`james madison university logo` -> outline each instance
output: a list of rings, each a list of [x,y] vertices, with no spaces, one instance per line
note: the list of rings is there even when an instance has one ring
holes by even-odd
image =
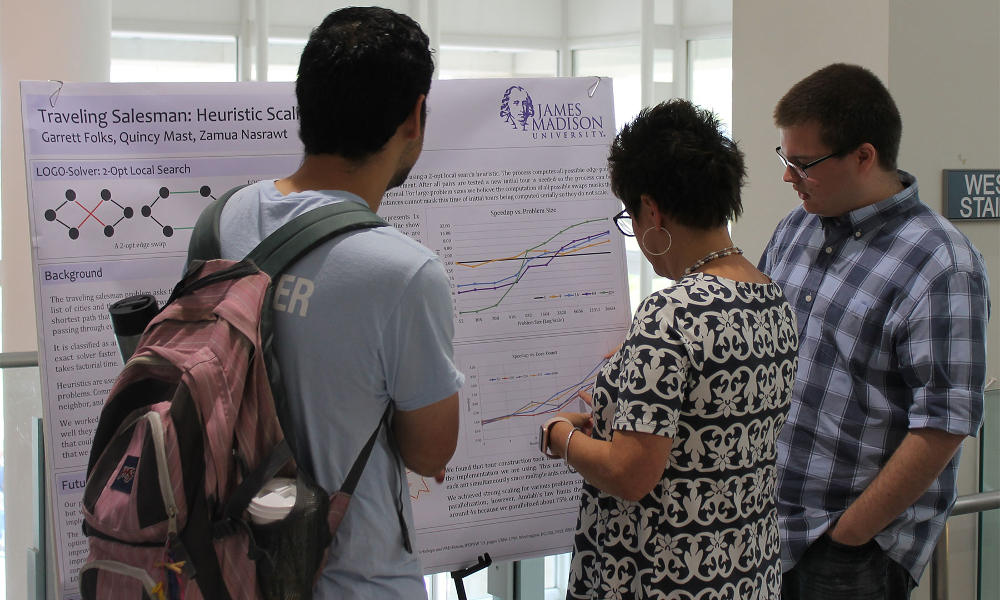
[[[535,116],[535,109],[531,97],[525,89],[519,86],[512,86],[505,91],[501,103],[499,116],[515,130],[519,129],[523,131],[527,130],[527,125],[530,119]]]
[[[501,98],[499,115],[503,122],[515,131],[530,132],[532,139],[545,140],[591,138],[606,138],[609,132],[605,132],[603,115],[591,111],[586,100],[578,102],[561,98],[562,94],[551,90],[539,92],[534,100],[523,86],[514,85],[507,88]],[[613,126],[609,124],[610,132],[613,136]]]

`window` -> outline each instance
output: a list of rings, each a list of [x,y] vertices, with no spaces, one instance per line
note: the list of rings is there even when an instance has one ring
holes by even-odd
[[[267,80],[272,81],[296,81],[297,73],[301,54],[307,42],[305,39],[269,38]]]
[[[427,590],[428,600],[458,600],[457,589],[449,573],[441,573],[425,577],[425,586]],[[485,569],[466,577],[463,581],[468,600],[494,600],[494,596],[487,592],[487,573]]]
[[[727,133],[731,134],[732,114],[732,38],[692,40],[688,42],[688,53],[690,80],[690,98],[693,103],[713,111],[725,125]]]
[[[232,36],[217,36],[126,32],[112,32],[110,81],[115,82],[207,82],[237,81],[237,47],[236,38]]]
[[[732,38],[688,40],[688,62],[689,84],[688,97],[694,104],[713,111],[719,119],[727,136],[731,136],[732,112]],[[661,289],[672,283],[669,279],[654,275],[651,280],[651,290]]]
[[[597,76],[613,78],[615,122],[618,129],[636,117],[642,106],[641,87],[641,52],[638,46],[574,51],[573,70],[575,76]],[[640,269],[644,258],[640,250],[638,238],[626,238],[625,242],[631,307],[633,311],[642,299],[643,295],[640,284]],[[654,98],[661,97],[656,92],[659,85],[673,83],[673,51],[669,49],[654,49]]]
[[[544,600],[563,600],[566,596],[566,590],[569,578],[572,555],[572,553],[566,553],[562,554],[554,555],[544,557]]]
[[[557,75],[558,63],[558,52],[554,50],[512,50],[480,48],[452,47],[444,46],[435,58],[440,79],[502,78],[509,77],[553,77]]]
[[[637,115],[642,105],[641,94],[641,55],[639,46],[628,46],[616,48],[577,50],[573,52],[573,74],[578,77],[597,76],[612,78],[614,87],[615,121],[618,129]],[[656,84],[671,83],[673,79],[672,49],[654,49],[653,89],[660,87]],[[654,93],[654,97],[660,96]]]
[[[592,76],[609,77],[613,79],[614,95],[615,121],[618,129],[637,115],[641,107],[641,55],[639,46],[586,50],[577,50],[573,52],[573,75],[579,77],[587,77]]]

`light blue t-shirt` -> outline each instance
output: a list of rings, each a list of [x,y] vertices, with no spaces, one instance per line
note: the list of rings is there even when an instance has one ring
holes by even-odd
[[[454,330],[448,276],[433,252],[389,226],[348,233],[325,243],[296,263],[275,284],[275,346],[286,387],[297,437],[298,452],[327,491],[337,491],[389,402],[399,410],[411,411],[445,399],[460,389],[464,378],[453,363]],[[395,506],[401,495],[411,542],[416,542],[404,465],[392,453],[383,432],[374,449],[343,522],[333,542],[326,569],[316,589],[316,599],[386,600],[422,598],[426,596],[417,548],[411,555],[405,551]],[[226,259],[239,260],[266,236],[291,219],[325,204],[341,201],[366,203],[356,195],[336,190],[281,195],[269,180],[242,189],[229,200],[221,218],[222,255]]]

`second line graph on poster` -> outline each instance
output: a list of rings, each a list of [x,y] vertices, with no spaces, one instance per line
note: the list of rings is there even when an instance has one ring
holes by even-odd
[[[581,200],[538,205],[467,206],[459,210],[429,209],[427,213],[428,245],[441,257],[452,283],[452,294],[457,340],[521,334],[536,335],[618,327],[629,318],[623,313],[627,294],[623,242],[610,218],[615,206],[610,202]]]
[[[476,457],[524,452],[536,453],[538,426],[559,412],[590,411],[577,394],[581,391],[590,391],[605,361],[604,355],[611,344],[596,337],[583,335],[539,345],[533,342],[524,342],[510,349],[463,355],[460,359],[461,367],[466,374],[466,384],[463,390],[463,410],[468,454]]]

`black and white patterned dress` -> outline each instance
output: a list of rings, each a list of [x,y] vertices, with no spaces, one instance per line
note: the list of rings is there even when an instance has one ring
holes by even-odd
[[[648,297],[636,312],[627,340],[599,374],[594,393],[594,439],[610,440],[614,430],[650,433],[673,439],[671,455],[659,484],[639,502],[624,501],[584,482],[567,597],[573,599],[618,599],[723,600],[778,599],[780,595],[780,552],[775,497],[776,438],[786,418],[795,378],[797,342],[795,318],[778,285],[738,282],[698,272]]]

